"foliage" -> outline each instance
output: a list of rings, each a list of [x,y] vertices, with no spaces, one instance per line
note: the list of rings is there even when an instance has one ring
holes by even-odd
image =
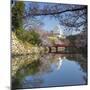
[[[40,37],[38,33],[33,30],[29,31],[26,31],[22,29],[19,29],[15,31],[15,33],[18,39],[22,40],[23,42],[27,42],[32,44],[35,45],[39,45],[41,42],[40,38],[38,37]]]
[[[17,1],[19,2],[15,2],[15,4],[12,8],[12,26],[14,30],[21,28],[23,23],[22,20],[23,20],[24,8],[24,3],[21,1]]]
[[[76,36],[71,36],[73,35],[67,37],[67,39],[69,39],[72,45],[75,45]]]

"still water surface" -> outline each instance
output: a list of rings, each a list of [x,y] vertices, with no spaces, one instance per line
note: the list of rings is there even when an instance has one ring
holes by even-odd
[[[23,56],[13,57],[12,60],[12,87],[15,88],[33,88],[42,87],[57,86],[74,85],[83,85],[87,84],[87,62],[86,57],[85,57],[81,54],[51,54],[39,55],[35,54],[33,55]]]

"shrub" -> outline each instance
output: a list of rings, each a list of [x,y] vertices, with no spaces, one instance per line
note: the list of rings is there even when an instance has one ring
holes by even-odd
[[[23,41],[23,42],[27,42],[32,44],[35,45],[40,45],[41,41],[39,37],[40,37],[38,33],[33,30],[29,31],[26,31],[22,29],[19,29],[15,31],[17,38]]]

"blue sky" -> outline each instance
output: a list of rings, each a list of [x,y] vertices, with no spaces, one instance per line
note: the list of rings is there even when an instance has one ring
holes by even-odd
[[[59,22],[56,18],[52,17],[52,18],[48,16],[43,17],[43,19],[40,15],[39,17],[36,17],[42,21],[40,22],[43,22],[44,23],[43,28],[44,30],[49,31],[53,30],[55,28],[53,27],[60,26],[60,30],[63,31],[64,31],[64,27],[62,27],[59,23]],[[39,4],[40,8],[44,8],[42,7],[47,4],[51,5],[55,5],[54,4],[44,3],[33,3],[35,4]],[[28,7],[28,5],[32,2],[25,2],[27,9]],[[76,32],[75,30],[73,33],[72,31],[72,34],[76,34],[80,33],[80,31]],[[68,33],[69,35],[69,32]]]
[[[52,18],[48,16],[46,16],[42,18],[42,17],[36,17],[41,20],[42,23],[43,22],[44,23],[43,28],[44,30],[49,31],[53,30],[54,27],[56,26],[59,25],[59,21],[52,17]],[[40,8],[43,8],[43,6],[46,4],[46,5],[49,4],[49,5],[54,5],[54,4],[49,4],[49,3],[36,3],[37,4],[40,6]],[[28,8],[30,3],[32,3],[32,2],[25,2],[26,8]],[[35,3],[34,4],[35,4]]]
[[[54,27],[60,24],[59,23],[55,18],[53,18],[47,17],[42,20],[42,21],[44,24],[43,28],[48,31],[54,30],[53,29]]]
[[[74,31],[72,32],[68,31],[68,34],[67,33],[67,31],[65,34],[64,28],[65,27],[60,25],[58,20],[54,18],[52,18],[45,16],[47,17],[43,18],[42,22],[44,23],[43,28],[44,30],[49,31],[53,30],[56,26],[60,27],[61,32],[62,32],[66,35],[67,35],[72,34],[70,33],[74,34],[72,35],[80,33],[80,31]]]

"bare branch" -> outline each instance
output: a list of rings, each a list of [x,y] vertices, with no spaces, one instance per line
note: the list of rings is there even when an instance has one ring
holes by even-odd
[[[60,14],[71,11],[74,12],[74,11],[78,11],[87,9],[87,7],[85,6],[81,8],[69,9],[58,12],[54,11],[56,12],[44,12],[44,11],[40,13],[28,13],[28,14],[24,16],[24,18],[27,17],[32,16],[30,17],[35,16],[42,16],[51,15],[55,15]]]

